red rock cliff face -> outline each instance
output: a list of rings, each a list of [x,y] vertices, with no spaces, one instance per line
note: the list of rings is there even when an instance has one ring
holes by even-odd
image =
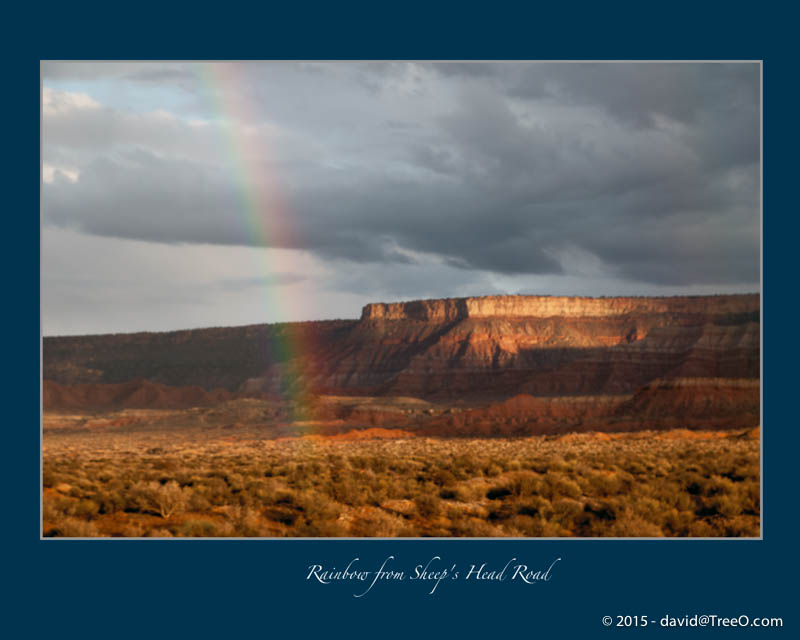
[[[392,394],[442,397],[463,395],[505,397],[519,393],[546,395],[630,393],[653,379],[674,377],[759,378],[759,295],[655,298],[578,298],[531,296],[499,296],[367,305],[343,348],[342,357],[315,370],[315,384],[323,388],[370,387]]]
[[[636,314],[693,313],[716,314],[746,313],[759,310],[759,295],[670,297],[620,297],[602,298],[516,295],[510,296],[490,296],[453,299],[425,300],[396,303],[378,303],[366,305],[363,310],[361,320],[418,320],[439,322],[458,320],[466,318],[507,317],[560,317],[564,318],[603,317]]]
[[[760,299],[758,295],[652,298],[578,298],[535,296],[496,296],[366,305],[360,320],[270,325],[152,334],[44,339],[45,377],[62,383],[89,382],[122,382],[138,377],[173,385],[195,384],[207,388],[274,392],[294,385],[335,394],[406,395],[437,398],[501,399],[522,393],[535,396],[629,394],[657,378],[711,378],[758,379],[760,372]],[[286,340],[304,348],[288,353],[278,347]]]

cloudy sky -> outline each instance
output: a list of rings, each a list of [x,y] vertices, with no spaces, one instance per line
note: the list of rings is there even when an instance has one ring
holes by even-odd
[[[760,73],[758,64],[330,63],[53,63],[42,65],[42,319],[44,335],[161,330],[295,320],[357,317],[366,302],[506,293],[569,295],[664,295],[760,291]]]

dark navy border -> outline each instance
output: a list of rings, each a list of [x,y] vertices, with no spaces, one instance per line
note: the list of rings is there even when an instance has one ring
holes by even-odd
[[[358,637],[587,637],[653,633],[653,629],[603,628],[601,616],[622,614],[655,616],[696,614],[783,616],[785,627],[797,626],[794,578],[797,553],[793,533],[797,429],[788,408],[797,380],[789,366],[796,338],[790,301],[795,295],[796,198],[788,190],[789,172],[796,173],[797,159],[791,142],[796,136],[794,29],[791,17],[761,12],[759,4],[615,4],[595,3],[588,10],[572,3],[560,11],[530,3],[525,10],[498,4],[444,8],[370,4],[359,11],[331,3],[325,11],[305,4],[294,14],[273,5],[104,5],[95,8],[66,4],[53,8],[37,3],[32,10],[5,9],[4,112],[7,138],[4,167],[6,236],[4,325],[6,405],[4,543],[11,571],[6,574],[9,610],[33,635],[76,634],[86,638],[133,634],[160,637],[269,637],[284,629],[301,638],[331,634]],[[764,540],[741,541],[197,541],[185,544],[165,541],[46,541],[39,536],[39,418],[40,394],[39,247],[39,60],[44,59],[735,59],[764,61],[763,385],[764,393]],[[401,565],[412,566],[438,554],[448,563],[504,565],[512,556],[537,567],[560,557],[549,583],[529,586],[507,583],[443,583],[431,597],[425,584],[409,583],[379,585],[364,598],[355,598],[349,585],[324,585],[305,580],[309,563],[343,565],[356,556],[365,564],[379,565],[392,554]]]

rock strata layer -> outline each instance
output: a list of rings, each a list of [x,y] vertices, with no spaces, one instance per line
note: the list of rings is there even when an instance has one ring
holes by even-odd
[[[459,320],[467,318],[505,317],[561,317],[565,318],[600,317],[635,314],[694,313],[717,314],[748,313],[759,309],[759,296],[755,294],[728,296],[622,297],[605,298],[515,295],[474,297],[454,299],[421,300],[395,303],[375,303],[366,305],[362,312],[361,321],[376,320],[418,320],[439,322]]]

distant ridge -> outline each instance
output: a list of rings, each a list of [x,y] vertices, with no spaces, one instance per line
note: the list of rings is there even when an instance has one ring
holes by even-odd
[[[359,320],[338,320],[145,333],[43,338],[44,378],[66,386],[81,383],[125,383],[139,378],[174,387],[196,386],[209,391],[282,393],[299,385],[312,392],[345,395],[404,395],[425,398],[486,398],[489,402],[517,395],[548,396],[630,394],[658,378],[758,379],[760,374],[760,295],[754,294],[708,296],[636,297],[492,296],[366,304]],[[286,339],[299,348],[288,354],[281,347]]]

